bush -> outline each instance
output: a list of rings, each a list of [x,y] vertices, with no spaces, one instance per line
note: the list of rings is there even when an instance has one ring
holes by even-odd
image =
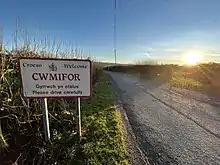
[[[73,152],[72,147],[77,143],[75,134],[73,133],[76,129],[76,125],[73,114],[74,108],[74,100],[54,100],[52,99],[48,101],[50,122],[50,129],[52,137],[50,143],[45,143],[42,130],[42,124],[41,119],[42,115],[41,110],[41,101],[34,99],[25,99],[21,97],[20,88],[20,83],[18,75],[18,57],[23,56],[27,56],[36,57],[37,55],[32,52],[22,51],[14,51],[2,54],[1,57],[0,87],[1,91],[0,96],[1,97],[0,112],[1,125],[2,129],[0,132],[1,150],[1,155],[0,162],[4,162],[9,163],[6,161],[16,162],[19,164],[27,164],[48,162],[46,164],[53,164],[57,162],[63,164],[73,158],[75,153]],[[63,112],[68,112],[69,115],[63,116]],[[71,150],[71,155],[67,152],[67,150]]]

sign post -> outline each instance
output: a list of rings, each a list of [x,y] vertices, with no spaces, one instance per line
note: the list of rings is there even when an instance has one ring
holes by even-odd
[[[91,97],[92,81],[92,75],[91,62],[90,60],[76,59],[67,59],[45,58],[20,58],[19,61],[19,69],[21,84],[22,93],[24,98],[38,98],[42,100],[42,106],[43,122],[45,138],[46,141],[50,140],[49,120],[48,115],[47,98],[76,98],[78,129],[78,133],[80,137],[82,136],[81,127],[80,99],[84,97]]]
[[[43,98],[45,99],[42,99],[42,109],[43,119],[43,123],[44,131],[45,141],[49,141],[50,139],[50,135],[49,124],[48,111],[47,102],[47,98]]]
[[[80,138],[82,136],[81,125],[81,111],[80,106],[81,108],[80,103],[80,99],[78,96],[76,105],[77,109],[77,115],[78,123],[77,121],[78,125],[77,127],[78,129],[78,134]]]

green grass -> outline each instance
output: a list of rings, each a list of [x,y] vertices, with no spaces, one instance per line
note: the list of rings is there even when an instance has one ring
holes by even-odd
[[[93,91],[93,95],[91,99],[83,103],[82,108],[82,120],[84,133],[84,137],[82,140],[82,150],[84,162],[83,164],[94,165],[101,165],[105,164],[112,165],[124,165],[128,164],[127,161],[127,155],[125,147],[125,143],[123,137],[122,126],[121,121],[120,114],[114,105],[114,94],[110,88],[108,84],[107,77],[104,73],[101,73],[99,80],[94,87]]]
[[[171,85],[184,88],[198,88],[202,87],[202,84],[198,81],[194,79],[190,78],[186,78],[181,76],[176,76],[176,77],[174,76],[170,81]]]

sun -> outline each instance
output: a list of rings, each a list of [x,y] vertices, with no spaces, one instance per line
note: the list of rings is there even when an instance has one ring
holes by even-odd
[[[202,58],[201,54],[197,52],[188,52],[190,53],[186,53],[183,59],[185,64],[194,65],[195,65],[200,62],[201,62]]]

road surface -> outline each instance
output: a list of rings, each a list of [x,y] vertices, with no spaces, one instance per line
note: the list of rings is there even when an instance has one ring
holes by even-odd
[[[178,89],[174,91],[166,85],[155,86],[149,81],[143,81],[138,79],[138,78],[120,73],[108,72],[114,81],[116,88],[114,88],[120,95],[130,123],[137,139],[139,146],[151,164],[172,164],[195,165],[220,165],[220,106],[218,105],[219,101],[212,101],[205,98],[202,100],[200,95],[194,94],[186,96],[186,95],[179,94]]]

